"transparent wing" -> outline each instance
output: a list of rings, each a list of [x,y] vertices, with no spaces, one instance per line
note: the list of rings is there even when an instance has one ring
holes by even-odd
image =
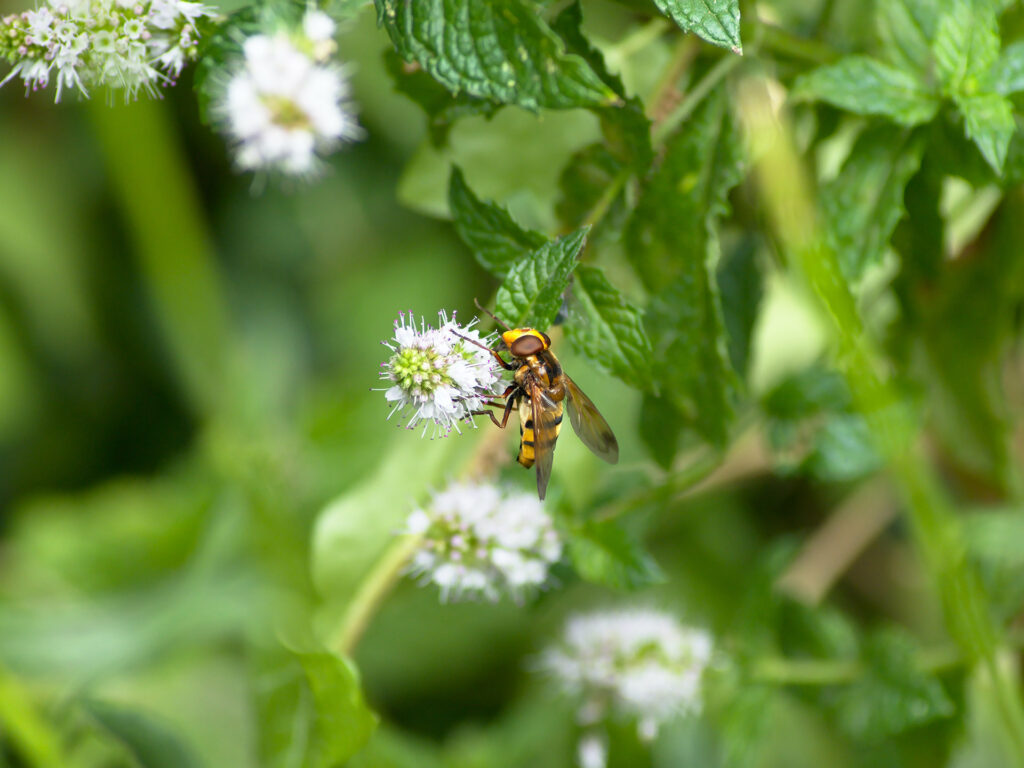
[[[573,429],[585,445],[598,457],[611,464],[618,463],[619,453],[617,441],[610,427],[592,402],[568,376],[563,374],[567,396],[568,412]]]
[[[536,383],[530,385],[530,395],[534,428],[534,449],[538,494],[541,501],[545,498],[547,486],[550,478],[553,461],[553,453],[561,419],[561,409]]]

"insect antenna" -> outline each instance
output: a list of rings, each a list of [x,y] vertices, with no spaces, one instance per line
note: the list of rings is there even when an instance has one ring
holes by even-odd
[[[474,303],[477,308],[491,317],[496,323],[502,327],[507,330],[511,330],[509,326],[501,320],[493,313],[489,310],[483,307],[475,297],[474,299]]]
[[[485,345],[478,341],[463,335],[453,330],[450,330],[451,333],[466,341],[467,341],[489,352],[494,352],[491,348]]]

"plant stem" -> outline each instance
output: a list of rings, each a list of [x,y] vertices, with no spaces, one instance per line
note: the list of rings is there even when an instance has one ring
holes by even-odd
[[[725,77],[744,60],[736,54],[728,54],[717,62],[697,84],[686,94],[681,102],[667,115],[663,121],[655,126],[652,131],[652,139],[656,146],[663,143],[670,134],[691,115],[696,108]]]
[[[779,685],[841,685],[853,682],[867,671],[867,666],[858,659],[821,660],[817,659],[790,659],[778,657],[765,657],[754,661],[751,668],[753,677],[756,681]],[[947,644],[921,650],[916,656],[915,663],[919,670],[932,674],[939,673],[971,663],[971,659],[964,656],[955,644]],[[1024,633],[1018,631],[1008,634],[1007,644],[1017,648],[1024,646]]]
[[[988,601],[978,577],[963,555],[959,534],[959,522],[948,498],[916,445],[917,425],[893,386],[879,374],[881,366],[866,333],[834,251],[828,246],[818,222],[818,213],[800,161],[780,116],[774,113],[764,80],[751,77],[741,88],[740,107],[750,141],[754,142],[760,192],[781,244],[817,298],[821,311],[836,331],[837,366],[846,379],[857,406],[868,425],[880,454],[886,459],[903,501],[919,548],[942,601],[947,628],[967,663],[979,663],[992,678],[996,710],[1000,713],[1016,765],[1024,766],[1024,713],[1014,682],[997,662],[997,632],[991,620]]]
[[[674,25],[663,17],[655,17],[646,24],[630,33],[608,49],[606,55],[609,65],[614,61],[621,61],[628,58],[660,37]]]
[[[632,174],[632,169],[628,167],[619,171],[613,179],[609,182],[581,225],[589,227],[591,232],[604,217]]]
[[[342,656],[350,656],[361,638],[379,607],[400,577],[402,570],[421,542],[421,537],[410,535],[397,536],[363,581],[346,610],[336,634],[329,646]]]
[[[766,49],[782,56],[819,65],[831,63],[837,60],[841,56],[838,52],[829,46],[812,39],[804,38],[793,34],[785,30],[770,24],[760,24],[758,30],[757,39],[758,49]]]
[[[167,106],[159,100],[142,100],[132,105],[112,107],[98,97],[89,102],[88,113],[101,148],[113,190],[134,245],[146,286],[153,302],[182,387],[196,412],[208,418],[227,394],[225,385],[230,337],[228,316],[209,237],[183,153],[174,135]]]

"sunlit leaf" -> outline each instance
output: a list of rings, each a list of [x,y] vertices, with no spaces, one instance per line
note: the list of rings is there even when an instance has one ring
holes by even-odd
[[[472,0],[376,0],[379,23],[385,28],[403,59],[415,62],[451,91],[532,109],[606,106],[617,102],[618,98],[580,57],[565,53],[564,44],[544,22],[531,6],[521,0],[497,0],[483,3]]]
[[[830,65],[824,66],[798,78],[794,87],[793,96],[798,99],[822,101],[857,114],[883,116],[901,125],[911,126],[930,121],[937,114],[940,103],[938,96],[932,92],[911,73],[867,56],[850,56]]]
[[[532,327],[545,329],[550,326],[562,305],[563,297],[586,237],[587,228],[582,228],[572,233],[557,239],[522,257],[513,265],[498,291],[496,299],[496,314],[512,327]]]
[[[709,42],[731,49],[736,53],[742,53],[742,46],[740,38],[740,15],[739,0],[655,0],[656,5],[685,31],[693,32]]]

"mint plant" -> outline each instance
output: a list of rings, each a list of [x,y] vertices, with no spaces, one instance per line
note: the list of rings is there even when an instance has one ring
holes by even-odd
[[[1024,140],[1018,123],[1024,89],[1024,11],[1008,0],[622,0],[391,0],[206,4],[51,1],[0,19],[10,195],[0,210],[0,457],[0,502],[12,505],[0,559],[0,765],[375,768],[872,765],[1024,767],[1024,711],[1019,670],[1024,579],[1020,411]],[[561,374],[580,384],[607,423],[605,463],[593,460],[584,419]],[[515,452],[555,446],[545,497]],[[58,141],[69,131],[56,183],[44,172],[36,142]],[[499,339],[508,329],[529,329],[525,348]],[[32,94],[53,87],[55,105]]]

